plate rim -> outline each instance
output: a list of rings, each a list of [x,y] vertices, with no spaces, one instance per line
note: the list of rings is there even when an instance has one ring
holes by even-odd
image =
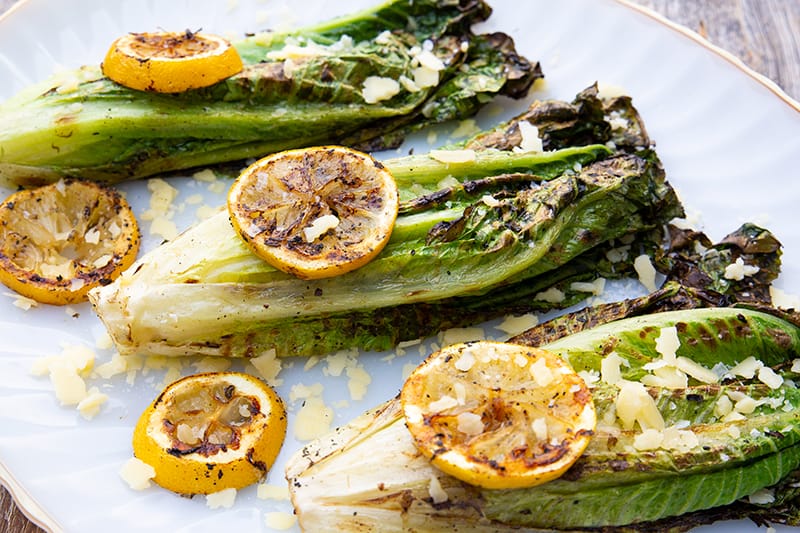
[[[729,51],[710,41],[691,28],[671,20],[649,7],[634,3],[630,0],[611,0],[618,4],[640,13],[667,27],[697,44],[721,57],[775,94],[779,98],[797,112],[800,112],[800,100],[794,98],[790,95],[773,80],[748,65],[740,58]]]

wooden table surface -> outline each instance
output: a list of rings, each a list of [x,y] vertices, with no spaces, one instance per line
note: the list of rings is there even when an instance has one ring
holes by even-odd
[[[630,0],[634,3],[654,10],[667,18],[697,32],[709,41],[733,54],[754,70],[772,80],[794,99],[800,100],[800,1],[796,0]],[[0,533],[32,533],[43,531],[25,517],[6,490],[0,487]],[[14,4],[14,0],[0,0],[0,13],[4,12]]]

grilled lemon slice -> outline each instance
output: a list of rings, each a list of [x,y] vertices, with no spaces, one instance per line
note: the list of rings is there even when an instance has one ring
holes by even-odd
[[[449,346],[433,354],[411,374],[402,388],[401,401],[406,424],[418,448],[439,469],[467,483],[489,489],[504,489],[530,487],[559,477],[577,460],[588,444],[596,424],[596,417],[591,395],[584,381],[558,355],[539,349],[506,343],[482,341]]]
[[[86,301],[88,291],[96,286],[109,284],[134,262],[139,249],[140,237],[135,215],[123,197],[115,190],[92,182],[76,181],[62,181],[39,188],[19,191],[9,196],[0,206],[0,282],[22,295],[43,303],[61,305]]]
[[[176,93],[212,85],[243,70],[242,60],[237,51],[228,41],[216,35],[188,31],[182,32],[129,33],[120,37],[112,43],[102,64],[102,72],[115,82],[133,89],[166,93]]]
[[[398,213],[398,192],[394,178],[383,165],[368,155],[345,147],[325,146],[280,152],[261,159],[244,170],[231,187],[228,196],[228,209],[233,226],[253,252],[276,268],[305,279],[315,279],[339,275],[363,266],[377,255],[389,240]]]
[[[207,494],[230,488],[238,489],[254,483],[265,477],[278,455],[286,434],[286,413],[282,402],[272,388],[262,381],[248,374],[236,372],[200,373],[171,383],[141,415],[135,428],[133,438],[134,456],[155,469],[154,482],[181,495]]]

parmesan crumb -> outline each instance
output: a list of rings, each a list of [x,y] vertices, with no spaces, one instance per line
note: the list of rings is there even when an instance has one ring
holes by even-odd
[[[483,339],[486,337],[484,329],[480,327],[470,327],[468,328],[451,328],[440,333],[440,340],[443,345],[448,345],[473,341]]]
[[[527,314],[519,316],[506,316],[501,323],[496,326],[496,328],[511,336],[519,334],[537,325],[539,321],[537,316],[533,314]]]
[[[443,163],[450,164],[460,164],[475,161],[476,157],[475,151],[470,149],[465,149],[463,150],[432,150],[428,153],[430,158]]]
[[[171,220],[163,216],[158,216],[152,220],[149,231],[149,235],[159,236],[168,241],[174,239],[179,234],[176,224]]]
[[[773,390],[781,387],[784,381],[783,377],[774,372],[770,367],[764,366],[758,370],[758,379],[763,383]]]
[[[480,415],[470,412],[463,412],[456,415],[458,432],[459,431],[469,436],[474,436],[479,435],[484,432],[484,425]]]
[[[119,473],[121,477],[128,485],[133,490],[143,490],[151,487],[151,481],[155,476],[155,471],[153,467],[145,463],[138,458],[132,457],[122,466]]]
[[[173,210],[173,203],[179,194],[178,190],[163,179],[159,178],[148,179],[147,188],[151,195],[149,203],[149,208],[140,215],[141,220],[153,220],[159,217],[164,217]]]
[[[572,282],[570,285],[570,289],[575,291],[586,292],[598,296],[602,295],[605,290],[606,278],[598,278],[591,282]]]
[[[746,276],[751,276],[759,272],[759,266],[746,265],[741,257],[739,257],[732,263],[725,267],[724,278],[736,281],[742,281]]]
[[[257,496],[259,499],[270,500],[289,500],[290,496],[288,486],[284,485],[272,485],[265,483],[260,483],[257,487]]]
[[[664,433],[660,430],[649,428],[651,429],[646,429],[640,433],[634,436],[633,445],[637,450],[643,451],[654,450],[660,448],[664,439]]]
[[[449,499],[447,492],[443,489],[439,480],[437,476],[431,476],[429,486],[429,494],[432,499],[434,504],[437,504],[445,502]]]
[[[649,428],[663,430],[665,426],[663,418],[659,411],[655,402],[642,383],[623,380],[620,385],[620,390],[615,402],[616,413],[622,424],[623,429],[631,430],[637,422],[643,430]]]
[[[311,224],[303,229],[303,232],[306,242],[311,243],[330,230],[336,228],[340,222],[339,218],[332,214],[327,214],[313,220]]]
[[[11,304],[22,310],[27,311],[34,307],[38,307],[38,302],[30,298],[14,293],[5,292],[2,294],[15,299]]]
[[[763,489],[759,490],[749,496],[748,499],[749,503],[757,505],[766,505],[775,502],[775,495],[773,490],[768,488]]]
[[[716,400],[714,408],[714,414],[719,417],[723,417],[733,411],[733,404],[728,396],[722,395]]]
[[[627,95],[627,91],[620,86],[599,81],[598,80],[597,86],[598,90],[596,95],[600,98],[612,98]]]
[[[185,198],[184,202],[188,205],[197,205],[202,203],[203,201],[203,197],[202,195],[198,193],[199,194],[193,194]]]
[[[621,369],[622,358],[615,352],[612,352],[601,360],[600,379],[604,382],[610,385],[614,385],[618,383],[622,380]]]
[[[369,76],[364,81],[362,89],[362,96],[366,103],[371,104],[377,103],[381,101],[390,99],[400,92],[400,85],[397,81],[390,78],[375,76]]]
[[[554,287],[551,287],[545,291],[537,293],[533,299],[543,301],[550,303],[558,303],[563,302],[565,298],[565,294],[560,290]]]
[[[210,509],[225,508],[230,508],[234,505],[237,494],[237,489],[233,488],[227,488],[220,491],[206,495],[206,504]]]
[[[351,399],[357,401],[363,399],[366,395],[368,387],[372,380],[371,376],[362,365],[354,365],[346,368],[346,373],[349,379],[348,382],[348,389]]]
[[[420,67],[412,69],[411,73],[414,81],[414,85],[422,89],[436,86],[439,82],[439,71],[421,65]]]
[[[282,368],[282,361],[277,357],[275,349],[271,349],[259,356],[249,360],[250,364],[256,369],[259,375],[272,385],[279,385],[282,380],[278,380],[277,377]]]
[[[389,30],[385,30],[379,34],[375,37],[374,42],[381,45],[386,45],[391,43],[392,34]]]
[[[84,241],[90,244],[98,244],[100,241],[100,231],[96,228],[91,228],[85,232],[84,237]]]
[[[56,397],[62,406],[77,406],[88,394],[85,381],[79,374],[74,365],[67,361],[57,360],[52,363],[49,367],[49,374],[51,382],[54,388]]]
[[[117,375],[124,373],[128,370],[128,358],[124,357],[117,353],[112,355],[110,360],[98,366],[94,369],[94,375],[95,375],[103,379],[109,379]]]
[[[590,387],[600,381],[600,376],[598,372],[593,370],[582,370],[577,373],[583,380],[586,384],[586,385]]]
[[[685,453],[699,446],[699,440],[697,436],[693,431],[685,429],[680,429],[677,425],[664,429],[664,439],[662,443],[663,448]]]
[[[214,356],[208,356],[199,360],[195,360],[191,364],[195,369],[197,373],[214,372],[222,372],[228,370],[231,365],[231,361],[226,358]]]
[[[100,411],[103,404],[105,404],[108,399],[107,395],[100,392],[97,387],[92,387],[84,398],[77,404],[77,408],[82,417],[88,420],[93,419]]]
[[[295,419],[294,437],[301,441],[309,441],[318,438],[330,431],[333,418],[333,410],[326,405],[320,396],[312,396],[305,399],[304,403],[297,413]]]
[[[676,367],[691,377],[703,383],[710,384],[717,383],[719,380],[719,376],[715,373],[696,362],[686,357],[678,357],[676,363]]]
[[[422,89],[416,84],[414,80],[411,79],[404,75],[400,75],[398,79],[399,83],[401,84],[404,89],[411,93],[416,93]]]
[[[483,202],[487,207],[491,207],[492,208],[501,205],[501,202],[498,200],[493,196],[489,194],[486,194],[481,197],[482,204]]]
[[[296,40],[292,41],[288,40],[282,49],[271,51],[267,53],[267,58],[276,61],[288,59],[293,59],[302,60],[315,57],[330,56],[334,51],[313,41],[309,40],[302,44]]]
[[[537,127],[533,125],[527,120],[522,120],[518,125],[521,137],[520,143],[517,147],[519,152],[543,152],[543,146],[542,141],[539,136],[539,132]]]
[[[763,367],[763,363],[752,356],[750,356],[740,362],[729,370],[730,374],[748,379],[752,379],[760,368]]]
[[[92,263],[95,268],[99,269],[105,266],[113,259],[113,255],[109,254],[106,254],[99,257]]]
[[[198,181],[202,182],[211,183],[217,181],[217,176],[215,172],[211,169],[203,169],[192,174],[192,178]]]
[[[408,404],[404,408],[404,415],[407,421],[412,424],[419,424],[423,419],[423,413],[420,407],[413,405]]]
[[[639,280],[646,289],[650,292],[654,292],[657,288],[655,280],[656,276],[656,271],[650,259],[645,253],[636,257],[634,261],[634,269],[636,270]]]
[[[541,387],[546,387],[554,381],[555,377],[551,369],[548,367],[544,358],[538,358],[529,368],[530,373],[537,385]]]
[[[455,368],[463,372],[467,372],[472,368],[476,361],[473,352],[470,350],[464,350],[458,360],[454,364]]]
[[[779,288],[770,285],[770,295],[773,305],[782,309],[800,309],[800,297],[796,295],[787,293]]]
[[[445,69],[445,65],[431,50],[424,49],[414,57],[419,63],[423,67],[427,68],[433,71],[440,71]]]
[[[443,395],[437,400],[433,401],[428,404],[428,411],[435,413],[445,411],[454,407],[458,406],[458,400],[451,396],[447,395]]]
[[[543,442],[547,441],[549,433],[546,420],[544,417],[540,417],[533,420],[531,424],[531,428],[538,441],[542,441]]]
[[[297,522],[297,518],[293,513],[283,512],[279,512],[269,512],[265,513],[265,522],[266,526],[272,529],[281,531],[291,529]]]

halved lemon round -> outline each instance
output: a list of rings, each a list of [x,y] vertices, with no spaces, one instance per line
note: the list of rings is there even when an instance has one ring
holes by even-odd
[[[207,494],[230,488],[240,489],[263,479],[274,462],[286,436],[286,414],[283,403],[271,387],[256,377],[240,372],[197,373],[169,384],[142,414],[134,430],[133,439],[134,456],[155,469],[154,481],[161,486],[182,495]]]
[[[243,63],[236,49],[225,39],[216,35],[188,31],[182,32],[129,33],[120,37],[112,43],[102,64],[102,71],[107,77],[120,84],[133,89],[166,93],[176,93],[209,86],[240,72],[243,68]]]
[[[43,303],[61,305],[75,303],[86,300],[88,291],[96,286],[109,284],[134,262],[139,249],[140,237],[135,215],[125,200],[116,190],[91,182],[67,180],[34,189],[18,191],[9,196],[0,206],[0,282],[22,295]]]
[[[227,202],[231,221],[237,232],[255,253],[276,268],[305,279],[315,279],[339,275],[363,266],[379,254],[390,238],[398,212],[398,190],[393,176],[381,163],[364,153],[340,146],[324,146],[280,152],[257,161],[242,172],[230,189]]]
[[[411,374],[402,388],[401,401],[406,424],[419,450],[439,469],[467,483],[489,489],[505,489],[531,487],[559,477],[581,456],[594,432],[596,416],[591,394],[582,378],[557,355],[541,349],[500,342],[481,341],[451,345],[433,354]]]

